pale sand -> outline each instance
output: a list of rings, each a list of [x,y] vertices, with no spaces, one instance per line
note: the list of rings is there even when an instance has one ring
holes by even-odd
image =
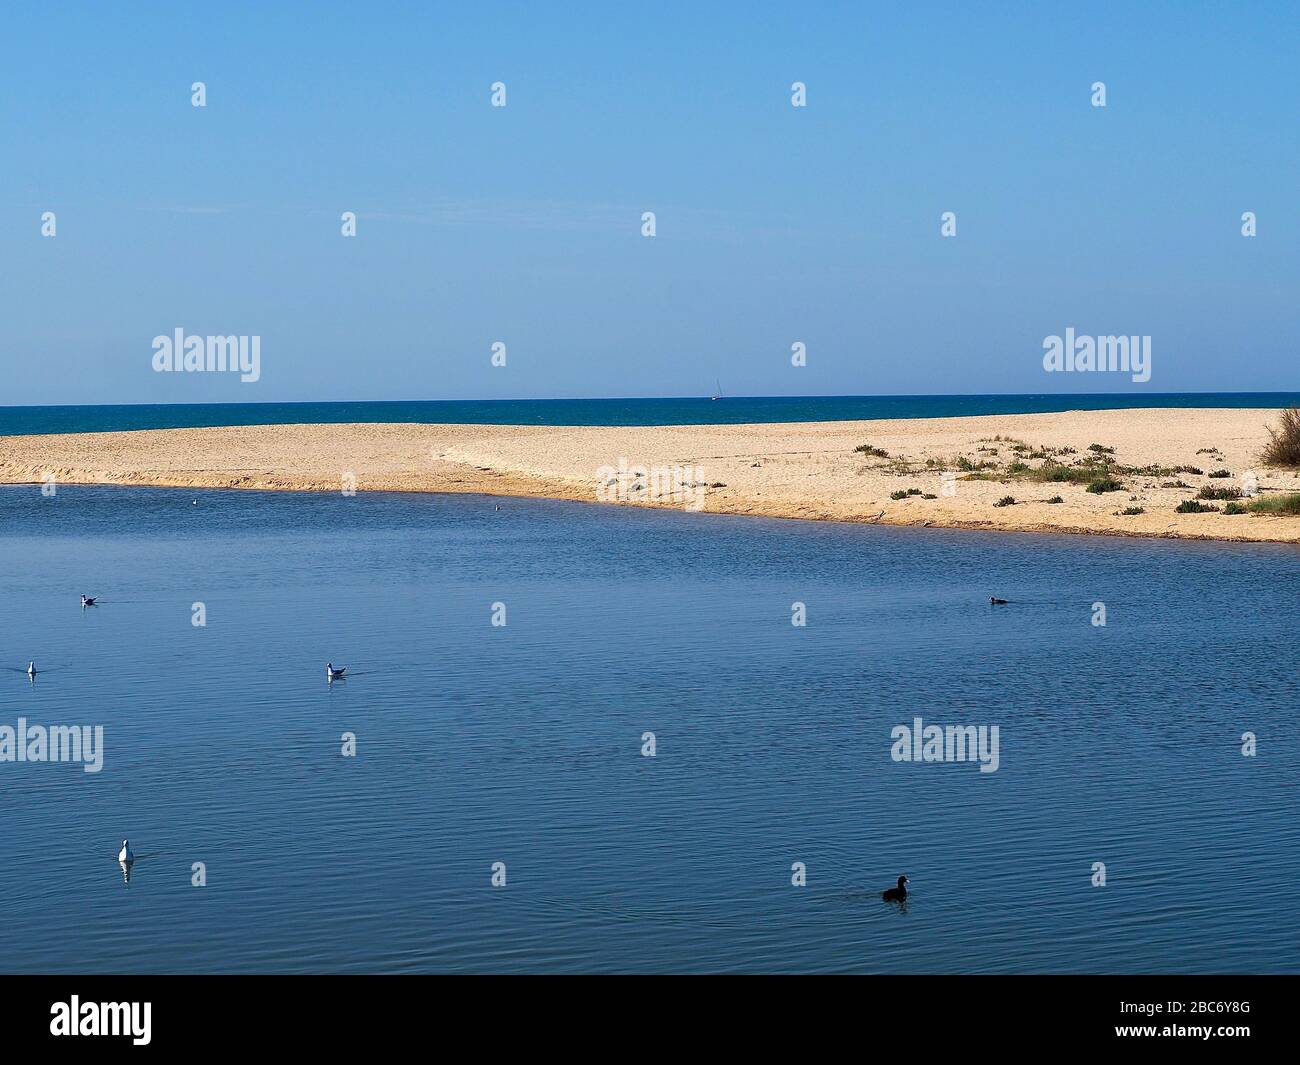
[[[1300,490],[1300,474],[1262,467],[1257,459],[1279,412],[1265,409],[1142,409],[940,419],[661,427],[557,427],[378,424],[256,426],[0,438],[0,483],[39,483],[52,473],[57,483],[340,491],[344,472],[355,474],[357,490],[465,492],[597,501],[597,469],[626,460],[631,466],[702,468],[702,481],[723,486],[703,489],[703,512],[941,527],[1300,542],[1300,517],[1174,513],[1174,507],[1204,485],[1241,486],[1241,474],[1254,470],[1262,493]],[[955,496],[944,496],[941,472],[960,456],[1005,464],[1016,457],[1007,442],[992,439],[1010,436],[1035,448],[1075,448],[1063,461],[1078,460],[1094,442],[1115,449],[1115,460],[1127,466],[1190,466],[1233,471],[1232,479],[1209,479],[1206,475],[1124,476],[1127,491],[1090,495],[1082,485],[1014,481],[967,481],[957,472]],[[863,442],[888,450],[892,460],[868,458],[853,450]],[[890,500],[890,492],[913,487],[938,498]],[[681,499],[636,503],[684,509]],[[1160,488],[1161,482],[1182,479],[1190,489]],[[1128,517],[1116,512],[1137,505],[1147,513]],[[899,456],[909,461],[910,473],[890,465]],[[994,507],[1006,494],[1017,498],[1014,506]],[[1059,493],[1062,504],[1044,502]]]

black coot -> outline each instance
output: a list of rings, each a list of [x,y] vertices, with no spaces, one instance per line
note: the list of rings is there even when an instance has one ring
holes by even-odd
[[[910,882],[905,875],[899,875],[896,888],[886,889],[882,894],[882,898],[887,901],[901,901],[907,898],[908,893],[906,885]]]

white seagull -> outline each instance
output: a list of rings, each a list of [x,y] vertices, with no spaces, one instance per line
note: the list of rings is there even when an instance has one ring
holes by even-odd
[[[118,857],[119,866],[126,884],[130,883],[132,869],[135,858],[129,846],[129,841],[124,839]]]
[[[26,672],[29,677],[33,677],[38,674],[34,667],[34,661],[29,661],[29,665]]]
[[[327,679],[331,680],[341,678],[343,677],[346,671],[346,667],[334,668],[331,663],[327,663]]]

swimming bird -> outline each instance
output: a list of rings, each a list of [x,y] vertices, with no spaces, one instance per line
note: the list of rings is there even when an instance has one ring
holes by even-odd
[[[29,665],[26,671],[28,676],[32,678],[39,672],[34,669],[34,661],[29,661]]]
[[[118,862],[125,864],[132,863],[135,859],[134,855],[129,846],[129,841],[125,839],[122,842],[122,848],[118,856]]]
[[[332,663],[327,663],[327,679],[331,680],[341,678],[343,677],[346,671],[346,667],[333,668]]]
[[[83,593],[81,596],[81,605],[84,607],[96,605],[97,597],[88,597]]]
[[[907,897],[908,893],[906,885],[911,881],[904,875],[900,875],[897,880],[897,887],[884,890],[882,893],[882,898],[887,901],[904,901]]]
[[[997,605],[1005,605],[1009,603],[1009,601],[1005,599],[990,596],[990,604]]]

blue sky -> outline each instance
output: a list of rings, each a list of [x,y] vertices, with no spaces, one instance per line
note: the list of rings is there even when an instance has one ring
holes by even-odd
[[[702,395],[719,379],[728,395],[1295,389],[1300,312],[1299,8],[1291,4],[1003,4],[988,12],[970,4],[7,4],[0,18],[0,404]],[[1153,379],[1043,373],[1042,338],[1070,327],[1080,333],[1152,335]],[[261,335],[262,378],[152,372],[152,339],[180,327],[193,333]],[[341,212],[357,212],[358,236],[340,237]],[[1260,235],[1242,238],[1240,215],[1256,211]],[[808,107],[790,106],[791,82],[807,83]],[[957,237],[940,237],[941,212],[957,213]],[[190,106],[191,82],[206,82],[207,108]],[[57,213],[57,237],[40,236],[43,211]],[[1090,85],[1104,80],[1108,106],[1092,108]],[[507,84],[507,107],[490,106],[492,82]],[[490,346],[507,343],[507,367],[490,366]],[[792,342],[807,344],[808,365],[790,366]],[[658,235],[641,237],[640,217],[655,211]]]

